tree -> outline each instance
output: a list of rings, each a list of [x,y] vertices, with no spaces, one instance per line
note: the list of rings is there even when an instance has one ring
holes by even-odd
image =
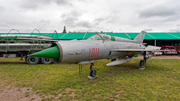
[[[67,33],[66,28],[66,27],[65,25],[62,33]]]

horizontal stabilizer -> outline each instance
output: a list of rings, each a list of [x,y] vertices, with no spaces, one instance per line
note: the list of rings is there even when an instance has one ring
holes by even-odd
[[[160,50],[161,48],[162,47],[152,46],[149,45],[145,48],[147,49]]]

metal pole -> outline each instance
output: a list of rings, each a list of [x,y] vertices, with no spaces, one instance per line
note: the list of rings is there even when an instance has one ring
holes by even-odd
[[[154,46],[156,46],[156,39],[154,42]]]
[[[81,73],[80,70],[80,63],[79,66],[79,75]]]
[[[82,63],[81,65],[81,73],[82,71]]]
[[[79,75],[82,71],[82,64],[79,64]]]

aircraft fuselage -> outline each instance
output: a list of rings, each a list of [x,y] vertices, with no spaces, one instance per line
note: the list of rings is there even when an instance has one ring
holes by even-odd
[[[85,61],[101,59],[110,59],[121,58],[123,59],[127,57],[127,56],[132,57],[137,54],[139,53],[137,52],[117,52],[114,50],[119,49],[143,49],[144,47],[143,45],[135,43],[125,42],[112,41],[94,40],[95,41],[89,40],[73,40],[69,41],[62,41],[56,42],[56,44],[59,48],[60,52],[60,55],[59,62],[63,63],[68,62],[76,62]]]

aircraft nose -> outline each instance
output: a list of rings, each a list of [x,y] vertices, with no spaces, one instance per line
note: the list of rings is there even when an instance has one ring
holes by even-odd
[[[43,50],[42,51],[31,54],[29,56],[35,57],[46,58],[56,59],[59,60],[60,56],[60,51],[58,46],[56,46]]]

